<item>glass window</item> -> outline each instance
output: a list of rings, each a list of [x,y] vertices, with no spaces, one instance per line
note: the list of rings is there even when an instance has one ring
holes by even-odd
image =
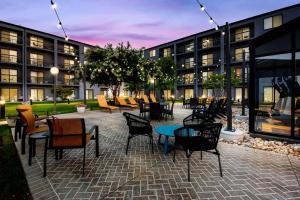
[[[209,48],[213,46],[213,38],[211,37],[204,37],[206,38],[202,38],[202,48],[204,49],[205,48]]]
[[[184,83],[187,84],[193,84],[194,82],[194,73],[188,73],[190,74],[186,74],[182,75],[184,76]]]
[[[31,83],[33,83],[38,84],[36,83],[42,84],[44,81],[44,76],[43,72],[35,72],[33,71],[30,73],[31,77]]]
[[[42,101],[44,98],[44,89],[30,89],[30,96],[31,94],[30,99],[31,99],[35,101],[38,101],[36,100]]]
[[[33,47],[40,48],[44,48],[44,42],[43,38],[42,38],[35,36],[30,36],[30,46]]]
[[[75,55],[75,48],[71,45],[64,44],[64,53],[68,54]]]
[[[172,96],[171,90],[163,90],[164,95],[164,99],[167,100],[171,98]]]
[[[2,62],[17,63],[18,59],[17,58],[17,51],[13,50],[5,49],[1,49],[1,60]]]
[[[1,69],[1,82],[6,83],[17,83],[17,70],[11,69]]]
[[[295,136],[300,137],[300,52],[297,52],[295,56],[296,58],[296,65],[295,88]]]
[[[73,60],[65,59],[64,62],[64,68],[69,68],[74,66],[75,65],[75,61]]]
[[[185,98],[185,99],[189,99],[194,97],[194,90],[192,89],[186,89],[184,90]]]
[[[5,101],[9,101],[13,102],[17,101],[18,97],[18,89],[14,88],[1,88],[1,99],[2,97]]]
[[[1,31],[1,41],[13,43],[17,43],[17,34],[16,32],[8,31]]]
[[[166,48],[164,49],[163,50],[163,57],[171,57],[172,52],[171,54],[171,48]]]
[[[184,59],[184,64],[182,64],[182,67],[186,68],[190,68],[194,67],[194,58],[192,57],[190,58],[188,58]]]
[[[86,98],[89,99],[94,99],[93,90],[94,89],[86,89]]]
[[[249,47],[245,47],[243,48],[239,48],[235,49],[235,61],[238,62],[242,62],[243,60],[243,51],[245,51],[245,60],[248,61],[249,59]]]
[[[185,50],[186,52],[190,52],[194,51],[194,43],[192,43],[194,42],[190,43],[186,45],[185,46]]]
[[[235,41],[240,41],[250,39],[250,29],[249,27],[246,27],[238,29],[235,31]]]
[[[202,55],[202,66],[212,65],[213,63],[213,54],[209,54],[205,55]]]
[[[213,72],[209,71],[206,71],[202,72],[202,80],[203,82],[207,81],[209,77]]]
[[[256,91],[255,96],[255,125],[254,129],[258,132],[271,133],[281,134],[285,135],[290,136],[291,132],[291,111],[292,80],[290,67],[291,65],[291,54],[289,53],[287,54],[279,54],[261,57],[256,57],[255,70],[255,87]]]
[[[38,54],[30,53],[30,64],[36,66],[43,66],[44,61],[43,57],[44,59],[43,55]]]
[[[276,15],[278,16],[269,17],[264,19],[264,28],[265,30],[277,27],[281,25],[282,25],[282,15]]]
[[[64,83],[68,85],[73,85],[74,83],[74,75],[65,74],[64,77]]]
[[[151,50],[150,53],[150,57],[155,57],[156,55],[156,50],[154,49],[155,50]]]

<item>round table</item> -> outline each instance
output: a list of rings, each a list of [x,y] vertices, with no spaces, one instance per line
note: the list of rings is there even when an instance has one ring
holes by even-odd
[[[160,139],[162,135],[165,136],[164,147],[164,154],[167,155],[168,153],[168,145],[169,147],[168,141],[169,137],[174,137],[174,131],[177,129],[182,127],[182,125],[174,124],[176,125],[163,125],[156,128],[155,127],[155,132],[159,135],[158,144],[160,144]]]

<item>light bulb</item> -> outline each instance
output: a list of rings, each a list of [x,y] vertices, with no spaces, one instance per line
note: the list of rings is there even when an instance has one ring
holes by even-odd
[[[67,36],[65,36],[65,41],[68,41],[69,39],[69,37]]]
[[[57,28],[60,29],[62,28],[62,23],[60,21],[57,25]]]
[[[57,4],[52,0],[51,1],[51,7],[52,9],[56,9],[57,8]]]
[[[209,23],[213,23],[214,22],[212,18],[210,18],[209,21]]]
[[[201,11],[204,11],[205,9],[205,8],[201,3],[200,6]]]
[[[216,31],[220,29],[219,28],[217,25],[215,28]]]

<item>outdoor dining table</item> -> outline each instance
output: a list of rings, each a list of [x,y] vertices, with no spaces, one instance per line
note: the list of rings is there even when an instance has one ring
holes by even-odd
[[[176,124],[172,125],[163,125],[156,128],[155,127],[155,132],[159,135],[158,144],[161,144],[160,140],[162,135],[165,137],[164,144],[162,145],[164,145],[163,149],[164,155],[167,155],[169,151],[169,137],[175,137],[174,135],[174,131],[177,129],[182,127],[182,125]]]

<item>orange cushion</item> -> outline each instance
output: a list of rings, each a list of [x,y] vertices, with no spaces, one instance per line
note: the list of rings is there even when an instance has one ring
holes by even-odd
[[[52,142],[53,147],[74,147],[81,146],[83,145],[82,136],[77,134],[78,135],[66,136],[53,136],[53,144]],[[91,138],[91,134],[87,133],[86,136],[86,144],[88,144]]]

